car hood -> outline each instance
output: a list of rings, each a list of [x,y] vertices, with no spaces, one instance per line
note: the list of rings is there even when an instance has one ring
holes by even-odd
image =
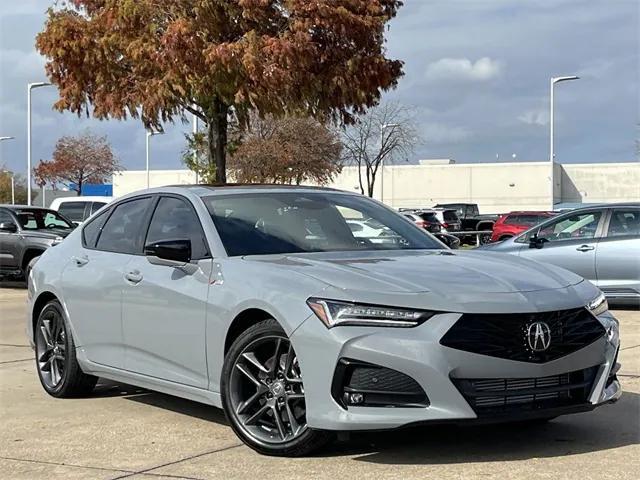
[[[458,292],[466,295],[500,293],[522,293],[565,288],[583,282],[582,278],[566,270],[524,259],[511,255],[495,254],[487,251],[473,252],[442,250],[425,250],[421,251],[401,251],[341,252],[245,257],[245,260],[268,262],[298,271],[339,289],[355,291],[409,293],[431,292],[445,296]]]

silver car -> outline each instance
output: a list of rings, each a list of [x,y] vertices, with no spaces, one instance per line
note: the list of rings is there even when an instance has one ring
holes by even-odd
[[[378,202],[352,193],[303,187],[183,186],[154,189],[122,197],[95,215],[36,263],[29,278],[28,333],[34,345],[38,375],[45,390],[54,397],[86,395],[101,377],[171,394],[223,408],[235,433],[251,448],[269,455],[304,455],[324,445],[339,431],[391,429],[430,422],[545,420],[564,414],[587,411],[616,400],[622,393],[617,378],[618,325],[598,287],[569,271],[508,255],[448,250],[425,231]],[[348,223],[358,220],[376,221],[388,230],[384,244],[354,235]]]
[[[603,291],[609,300],[621,303],[640,305],[640,203],[626,203],[595,206],[574,210],[555,217],[535,226],[519,235],[501,242],[480,246],[485,251],[510,253],[522,257],[553,264],[571,271],[591,281]]]

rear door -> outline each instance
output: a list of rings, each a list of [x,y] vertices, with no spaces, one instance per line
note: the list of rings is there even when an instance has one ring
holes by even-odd
[[[596,281],[596,249],[598,240],[602,233],[605,216],[603,210],[580,211],[559,217],[540,226],[536,231],[538,238],[546,240],[542,248],[524,248],[520,249],[520,255],[531,259],[556,265],[571,271],[591,281]]]
[[[640,207],[621,207],[612,209],[611,208],[604,235],[598,243],[596,255],[597,285],[606,292],[617,293],[622,295],[631,293],[631,290],[640,291]]]
[[[141,252],[141,228],[152,202],[152,197],[146,196],[124,201],[105,211],[82,226],[82,248],[63,273],[63,288],[69,313],[74,322],[79,339],[78,346],[84,350],[89,360],[99,364],[120,368],[124,368],[124,352],[121,310],[125,269],[133,256]]]
[[[126,283],[123,296],[123,324],[126,347],[126,370],[174,382],[206,389],[208,382],[206,359],[205,336],[206,307],[209,284],[209,274],[212,262],[201,224],[193,207],[187,199],[177,196],[164,195],[159,198],[150,222],[144,244],[167,240],[190,239],[192,248],[192,263],[201,268],[189,273],[171,266],[153,265],[142,255],[132,257],[126,268]]]

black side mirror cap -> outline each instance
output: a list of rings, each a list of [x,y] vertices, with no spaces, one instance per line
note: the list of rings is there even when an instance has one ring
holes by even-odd
[[[539,236],[535,235],[530,238],[529,244],[529,248],[543,249],[545,243],[549,241],[546,238],[542,237],[537,237]]]
[[[191,253],[192,255],[191,242],[189,239],[177,239],[173,240],[166,240],[147,244],[144,249],[144,254],[151,259],[154,258],[167,262],[167,265],[176,266],[187,264],[191,261]]]
[[[14,233],[18,231],[18,228],[16,224],[12,222],[3,222],[1,223],[0,224],[0,231],[11,233]]]

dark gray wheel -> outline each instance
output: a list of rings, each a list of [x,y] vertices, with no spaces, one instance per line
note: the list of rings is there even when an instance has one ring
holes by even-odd
[[[68,333],[61,307],[57,301],[52,301],[46,305],[39,315],[34,334],[36,361],[39,378],[44,389],[51,395],[57,397],[68,397],[81,395],[89,393],[96,384],[97,378],[93,376],[84,374],[78,365],[75,354],[75,347],[72,336]]]
[[[224,408],[234,430],[243,441],[259,452],[271,455],[286,455],[291,456],[304,455],[322,446],[331,435],[327,433],[311,429],[307,426],[305,396],[301,370],[294,348],[284,332],[274,320],[266,320],[255,325],[242,334],[233,344],[225,360],[222,387]]]

